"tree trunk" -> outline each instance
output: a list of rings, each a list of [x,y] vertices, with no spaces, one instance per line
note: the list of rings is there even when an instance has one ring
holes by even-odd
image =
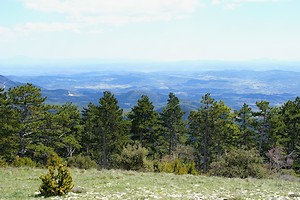
[[[102,160],[103,168],[106,169],[107,169],[107,161],[106,146],[106,136],[104,133],[103,137],[102,152]]]

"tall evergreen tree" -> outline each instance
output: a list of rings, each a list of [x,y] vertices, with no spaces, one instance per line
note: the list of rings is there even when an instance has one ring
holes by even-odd
[[[263,146],[267,144],[267,140],[269,136],[269,128],[270,126],[268,122],[269,120],[271,108],[269,105],[269,102],[265,101],[260,101],[256,102],[256,106],[257,106],[259,110],[256,112],[254,112],[254,116],[256,117],[256,123],[255,121],[256,126],[258,143],[258,150],[260,154],[263,154],[263,152],[268,151],[266,150],[268,149]]]
[[[189,122],[189,132],[191,136],[191,140],[198,152],[197,156],[198,158],[198,164],[202,163],[204,173],[207,173],[208,169],[208,165],[212,160],[215,157],[222,154],[229,147],[237,144],[237,137],[239,133],[238,127],[234,124],[233,117],[231,113],[231,109],[227,106],[221,101],[217,102],[207,93],[202,97],[201,104],[202,104],[198,110],[199,111],[191,111],[188,118]]]
[[[299,172],[300,168],[300,116],[300,97],[296,97],[294,101],[288,100],[281,108],[281,114],[284,125],[284,130],[281,141],[282,141],[284,147],[285,147],[287,154],[292,154],[296,155],[295,163],[294,165],[295,167]]]
[[[9,88],[8,94],[10,106],[12,110],[16,113],[16,119],[18,123],[14,126],[15,130],[14,131],[18,136],[19,141],[19,145],[18,156],[24,157],[28,151],[33,148],[37,141],[36,141],[34,141],[34,137],[37,140],[39,139],[39,135],[43,135],[43,128],[42,128],[44,124],[47,120],[45,116],[49,110],[49,108],[45,103],[46,98],[42,97],[40,89],[36,87],[31,84],[26,84],[28,85],[24,85],[10,89]]]
[[[189,124],[189,131],[192,137],[192,141],[193,141],[195,146],[198,150],[198,166],[200,166],[200,160],[203,160],[203,172],[207,174],[208,159],[209,147],[211,143],[211,136],[212,122],[211,118],[212,112],[212,107],[215,99],[211,98],[211,97],[209,93],[206,93],[202,98],[201,102],[202,104],[198,110],[199,111],[191,111],[189,117],[188,116]]]
[[[247,149],[251,149],[252,148],[257,147],[257,142],[255,137],[254,124],[254,120],[253,113],[251,107],[245,103],[244,103],[242,108],[238,111],[235,112],[235,120],[239,128],[241,135],[240,133],[239,141],[239,145],[246,147]]]
[[[0,157],[2,157],[6,159],[6,160],[10,160],[15,156],[18,149],[18,138],[16,134],[14,134],[14,131],[17,123],[15,115],[15,113],[9,106],[9,102],[7,98],[7,93],[3,91],[5,90],[1,88],[0,89],[0,139]]]
[[[170,155],[175,151],[176,147],[178,144],[182,144],[185,142],[186,138],[185,124],[183,120],[184,113],[181,108],[179,99],[172,93],[170,93],[167,105],[163,110],[161,114],[161,118],[165,139],[165,140],[167,147],[168,154]]]
[[[121,151],[123,146],[128,142],[129,138],[129,129],[128,124],[124,121],[123,116],[123,111],[118,105],[118,101],[111,92],[105,91],[103,97],[99,100],[98,114],[97,127],[99,132],[99,136],[101,149],[101,159],[100,163],[102,167],[106,169],[113,166],[114,162],[113,157],[115,154],[119,154]]]
[[[286,133],[285,130],[286,126],[281,112],[281,108],[277,107],[272,107],[269,114],[268,123],[269,127],[268,128],[268,135],[266,147],[266,150],[269,150],[274,147],[284,147],[286,143],[288,138]]]
[[[98,107],[91,103],[89,103],[87,108],[83,108],[82,114],[82,118],[83,132],[81,139],[81,144],[84,149],[85,155],[90,156],[93,158],[95,158],[97,153],[96,150],[98,134],[96,129],[97,125],[97,119]]]
[[[158,114],[154,109],[154,107],[152,103],[146,95],[142,95],[140,99],[138,100],[137,105],[133,107],[131,111],[128,115],[128,117],[131,121],[131,132],[132,136],[131,139],[134,140],[138,141],[143,147],[145,147],[150,150],[150,154],[154,155],[156,144],[157,146],[157,139]]]
[[[79,111],[77,106],[76,106],[71,103],[67,103],[61,106],[56,106],[56,112],[53,117],[55,118],[56,130],[56,139],[54,145],[56,152],[63,157],[72,157],[73,153],[81,148],[81,146],[79,143],[81,137],[82,129],[81,125],[80,124],[80,111]]]

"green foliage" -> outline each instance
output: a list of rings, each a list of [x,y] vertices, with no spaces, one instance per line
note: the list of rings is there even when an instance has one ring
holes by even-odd
[[[118,106],[118,101],[111,92],[105,91],[102,98],[100,98],[99,103],[100,105],[93,111],[95,111],[97,127],[97,136],[99,139],[98,147],[101,152],[101,157],[99,162],[100,166],[105,169],[110,168],[115,164],[115,160],[111,158],[116,155],[122,151],[122,147],[128,142],[129,138],[129,124],[124,120],[123,115],[123,110]]]
[[[216,102],[208,93],[202,97],[201,104],[200,108],[196,111],[191,111],[188,118],[189,122],[189,129],[191,145],[192,143],[197,151],[197,163],[202,163],[203,171],[205,173],[207,173],[209,164],[214,158],[223,153],[226,149],[236,145],[239,132],[238,126],[234,123],[233,116],[231,112],[231,108],[224,104],[223,101]]]
[[[69,167],[73,167],[83,169],[97,168],[97,163],[94,161],[88,156],[76,155],[78,156],[75,156],[68,158],[67,162]]]
[[[35,150],[34,148],[34,153],[33,155],[34,159],[39,165],[43,166],[47,166],[51,163],[48,163],[48,159],[49,161],[53,156],[57,156],[53,148],[46,146],[41,144],[41,145],[36,146]]]
[[[195,168],[195,164],[193,161],[186,164],[181,161],[180,159],[176,158],[175,160],[169,157],[169,156],[165,156],[161,161],[158,161],[156,162],[154,167],[156,172],[158,172],[173,173],[179,175],[188,174],[197,175],[198,173],[196,169]]]
[[[198,175],[198,171],[197,171],[195,162],[191,161],[193,162],[188,163],[187,166],[188,172],[186,173],[194,175]]]
[[[70,173],[68,168],[64,165],[62,164],[58,164],[54,165],[50,165],[48,168],[49,172],[45,175],[39,176],[42,181],[42,183],[39,189],[39,192],[40,190],[42,196],[47,196],[45,197],[52,196],[61,196],[66,194],[71,191],[74,185],[73,185],[72,181],[72,177]]]
[[[30,149],[33,148],[33,144],[38,145],[40,143],[35,141],[40,141],[45,129],[46,129],[45,125],[47,122],[47,117],[49,113],[49,107],[44,102],[47,98],[42,97],[40,89],[36,87],[31,84],[26,84],[28,85],[24,85],[10,89],[9,89],[8,93],[8,97],[9,105],[14,113],[14,118],[16,119],[17,123],[14,124],[13,134],[18,138],[18,153],[21,157],[30,156]],[[31,148],[28,146],[31,145]]]
[[[146,163],[146,159],[148,154],[148,150],[140,145],[135,144],[133,145],[128,144],[126,147],[124,147],[121,153],[118,157],[117,159],[120,166],[122,168],[126,170],[145,170],[147,167]]]
[[[158,118],[158,114],[154,109],[154,107],[148,96],[144,95],[143,94],[139,100],[138,99],[137,105],[133,107],[131,111],[128,115],[129,120],[131,121],[131,139],[135,141],[138,141],[141,145],[149,150],[149,154],[153,155],[155,152],[155,144],[157,143],[158,137],[158,130],[157,132],[159,119]]]
[[[163,110],[160,114],[162,123],[164,139],[164,145],[167,150],[169,155],[173,154],[178,144],[184,144],[186,140],[185,129],[185,124],[183,120],[184,113],[181,108],[179,99],[172,93],[170,93],[169,96],[167,105],[163,109]]]
[[[235,177],[242,178],[252,177],[257,178],[261,178],[265,176],[266,176],[266,171],[263,165],[263,161],[256,150],[253,149],[249,150],[234,148],[229,151],[224,153],[223,155],[218,157],[215,161],[210,164],[210,174],[214,176],[222,176],[231,178]]]
[[[63,159],[55,153],[52,154],[51,153],[47,160],[47,166],[56,166],[63,163]]]
[[[241,146],[245,147],[248,149],[254,148],[257,146],[257,142],[255,136],[255,129],[253,128],[254,124],[253,112],[252,111],[251,107],[245,103],[244,103],[242,108],[240,110],[236,111],[235,112],[235,117],[234,119],[240,131],[240,134],[238,138],[238,145]]]
[[[35,168],[36,164],[32,159],[28,157],[24,157],[22,158],[18,156],[17,155],[11,165],[15,167],[24,167],[24,166],[33,168],[34,166]]]
[[[8,164],[4,159],[0,157],[0,168],[3,168],[8,166]]]

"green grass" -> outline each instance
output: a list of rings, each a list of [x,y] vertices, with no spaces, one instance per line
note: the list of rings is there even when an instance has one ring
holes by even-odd
[[[71,169],[76,191],[82,193],[71,193],[64,197],[51,197],[47,199],[143,199],[235,199],[296,199],[300,197],[300,182],[294,181],[287,181],[276,179],[232,179],[216,177],[197,176],[187,175],[178,175],[159,173],[143,173],[128,171],[112,170],[106,171]],[[14,168],[0,168],[0,199],[40,199],[38,189],[41,182],[38,177],[42,174],[46,174],[47,170],[43,169]]]

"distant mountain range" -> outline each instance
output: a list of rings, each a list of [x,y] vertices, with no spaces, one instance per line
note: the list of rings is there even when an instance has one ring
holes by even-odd
[[[64,75],[30,76],[0,76],[0,86],[5,88],[14,87],[23,83],[32,83],[42,89],[42,94],[48,97],[47,102],[53,104],[62,104],[66,102],[72,102],[81,108],[86,106],[90,102],[97,104],[104,91],[108,90],[114,93],[119,102],[120,106],[127,111],[134,106],[141,95],[144,94],[148,95],[158,110],[166,105],[169,93],[172,92],[179,97],[183,108],[187,113],[191,110],[199,107],[202,96],[206,93],[211,93],[211,96],[217,100],[222,100],[234,109],[239,109],[245,103],[254,107],[256,101],[265,100],[269,101],[273,105],[279,105],[290,99],[300,96],[300,72],[282,71],[278,70],[268,71],[225,70],[224,71],[188,72],[151,72],[147,73],[137,72],[95,72]]]
[[[19,85],[22,85],[22,83],[16,82],[11,80],[4,76],[0,75],[0,88],[8,89],[11,88],[15,87]]]

